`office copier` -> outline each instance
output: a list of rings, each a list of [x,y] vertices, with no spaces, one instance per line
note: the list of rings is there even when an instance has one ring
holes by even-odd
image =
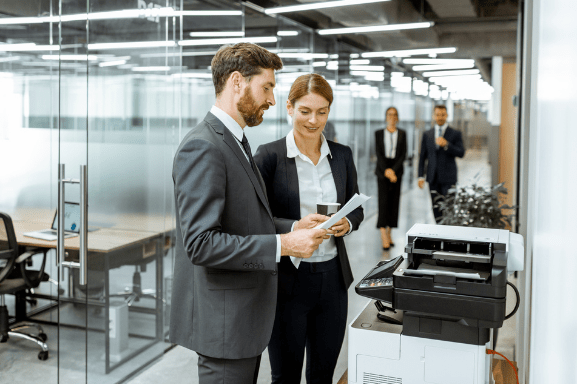
[[[369,304],[349,325],[348,384],[489,384],[493,382],[491,371],[492,355],[487,354],[487,350],[492,348],[493,329],[501,328],[505,319],[513,315],[518,307],[519,299],[518,292],[512,284],[517,296],[517,305],[511,313],[506,315],[507,274],[524,269],[524,249],[522,236],[505,230],[435,225],[416,224],[407,232],[405,254],[393,259],[379,262],[354,288],[358,294],[373,299],[375,305]]]

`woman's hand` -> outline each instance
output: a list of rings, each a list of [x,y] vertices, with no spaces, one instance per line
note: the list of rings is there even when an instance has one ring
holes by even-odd
[[[330,228],[330,232],[332,232],[335,237],[341,237],[348,233],[348,232],[350,228],[349,221],[344,217],[338,222]]]

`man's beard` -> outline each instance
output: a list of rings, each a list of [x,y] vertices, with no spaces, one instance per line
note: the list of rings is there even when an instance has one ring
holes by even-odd
[[[237,109],[243,118],[247,126],[251,127],[259,125],[263,121],[264,111],[268,109],[269,105],[266,103],[260,106],[255,105],[257,104],[253,97],[252,98],[251,88],[247,86],[243,95],[237,105]],[[261,109],[263,112],[262,117],[260,113]]]

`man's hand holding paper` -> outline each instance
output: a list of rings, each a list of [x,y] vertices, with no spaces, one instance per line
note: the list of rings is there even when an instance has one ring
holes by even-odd
[[[326,221],[331,217],[315,213],[313,213],[304,217],[295,223],[293,230],[294,231],[301,229],[312,229]],[[327,230],[327,234],[324,238],[327,239],[330,237],[329,234],[333,234],[331,230]]]

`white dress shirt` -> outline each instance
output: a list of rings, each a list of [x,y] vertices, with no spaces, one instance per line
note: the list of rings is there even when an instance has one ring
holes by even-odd
[[[337,194],[336,187],[328,158],[331,154],[328,144],[322,134],[321,155],[316,166],[306,155],[300,152],[295,142],[293,130],[286,135],[287,155],[288,158],[295,158],[295,163],[297,170],[299,190],[300,208],[301,218],[309,214],[317,212],[317,203],[333,203],[337,202]],[[322,262],[330,260],[337,256],[337,252],[336,243],[333,236],[325,240],[306,262]],[[301,258],[290,257],[297,269],[302,259]]]
[[[446,129],[448,127],[448,123],[446,123],[442,126],[438,126],[436,123],[435,126],[434,130],[435,136],[435,144],[438,150],[439,146],[436,142],[439,137],[443,137]],[[447,145],[443,148],[446,150],[447,149]],[[440,127],[440,131],[439,129]]]
[[[237,139],[237,143],[250,165],[250,161],[247,154],[245,152],[241,142],[244,135],[244,131],[236,121],[224,111],[214,105],[211,108],[210,112],[218,118],[233,135]],[[280,262],[281,252],[281,244],[280,235],[276,235],[277,240],[276,259],[277,263]]]
[[[395,158],[396,154],[396,150],[398,137],[398,129],[397,129],[392,133],[387,129],[385,128],[384,140],[385,156],[387,158]]]

